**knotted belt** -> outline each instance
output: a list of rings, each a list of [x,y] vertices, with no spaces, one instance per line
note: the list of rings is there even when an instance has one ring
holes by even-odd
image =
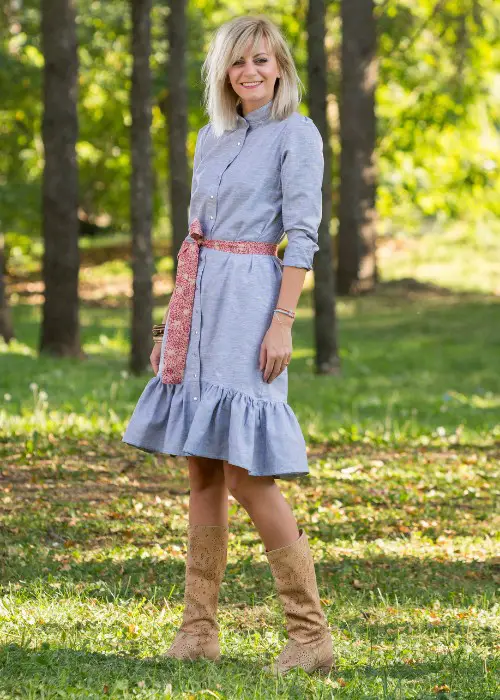
[[[227,252],[246,254],[258,254],[277,255],[278,244],[253,241],[236,241],[209,239],[205,239],[200,221],[196,217],[189,227],[189,234],[193,240],[184,239],[178,254],[178,260],[175,284],[169,307],[167,337],[164,349],[162,376],[162,384],[179,384],[183,380],[190,334],[198,266],[200,246],[204,246]]]

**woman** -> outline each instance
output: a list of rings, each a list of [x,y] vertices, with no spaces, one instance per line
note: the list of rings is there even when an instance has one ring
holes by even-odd
[[[150,360],[157,376],[149,381],[141,396],[122,440],[144,451],[186,456],[189,465],[190,501],[183,623],[166,656],[182,659],[220,658],[216,615],[219,591],[227,561],[228,523],[228,491],[246,509],[265,544],[266,554],[285,611],[289,641],[276,660],[267,670],[283,674],[295,667],[328,672],[333,665],[332,637],[320,603],[313,561],[305,530],[299,529],[290,507],[274,480],[308,475],[306,445],[298,422],[287,401],[287,369],[292,353],[291,327],[307,269],[312,269],[322,211],[323,143],[314,122],[297,112],[299,79],[289,50],[277,27],[264,16],[243,16],[223,24],[214,35],[202,71],[205,77],[205,105],[211,120],[197,133],[189,217],[190,230],[181,248],[174,292],[163,323],[155,327],[156,341]],[[286,233],[289,240],[282,261],[277,257],[277,245]]]

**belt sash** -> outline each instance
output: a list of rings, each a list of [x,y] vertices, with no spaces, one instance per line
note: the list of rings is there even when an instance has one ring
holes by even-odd
[[[184,239],[178,254],[177,270],[174,289],[169,306],[167,338],[164,349],[162,376],[161,380],[163,384],[179,384],[183,380],[188,349],[191,326],[200,249],[202,245],[206,247],[233,253],[248,254],[264,254],[277,256],[278,244],[253,241],[234,241],[211,239],[205,239],[200,221],[196,217],[189,227],[189,234],[194,241]]]

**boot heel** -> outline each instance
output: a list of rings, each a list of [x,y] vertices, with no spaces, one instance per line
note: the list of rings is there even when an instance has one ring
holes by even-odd
[[[334,671],[334,664],[333,659],[331,662],[322,665],[317,668],[318,673],[322,675],[328,675],[333,669]]]

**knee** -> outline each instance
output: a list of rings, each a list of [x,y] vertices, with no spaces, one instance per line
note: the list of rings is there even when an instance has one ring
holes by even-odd
[[[224,477],[224,473],[222,465],[222,460],[217,460],[200,457],[189,457],[189,474],[190,490],[197,492],[225,486]]]
[[[247,470],[224,462],[224,476],[226,486],[229,492],[243,507],[251,505],[254,501],[262,495],[262,487],[274,484],[274,479],[271,477],[260,477],[250,476]]]

